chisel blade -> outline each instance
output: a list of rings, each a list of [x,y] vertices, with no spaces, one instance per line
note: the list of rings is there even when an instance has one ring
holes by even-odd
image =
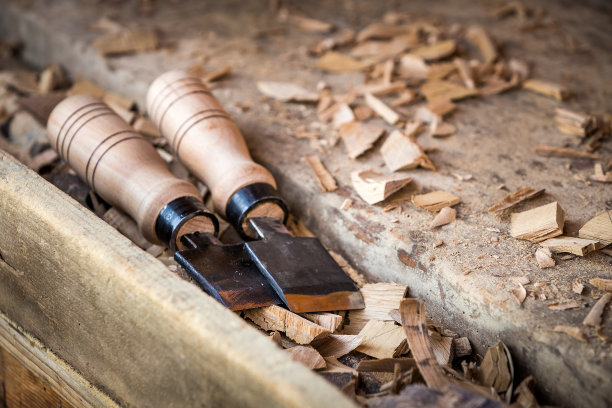
[[[325,311],[359,309],[364,307],[363,299],[359,290],[316,238],[304,237],[293,237],[286,229],[280,220],[273,218],[252,218],[248,221],[260,237],[259,240],[245,242],[245,248],[264,276],[266,276],[277,294],[291,311],[298,313]]]
[[[175,253],[175,259],[201,288],[225,306],[235,311],[250,309],[267,306],[274,304],[282,304],[282,302],[245,250],[243,243],[228,245],[220,244],[206,234],[195,233],[185,235],[180,239],[188,248]]]

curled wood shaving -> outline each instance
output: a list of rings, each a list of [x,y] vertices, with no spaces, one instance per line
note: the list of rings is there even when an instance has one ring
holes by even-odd
[[[450,223],[456,220],[456,210],[450,207],[443,207],[440,211],[435,217],[432,221],[431,228],[439,227]]]
[[[533,198],[543,193],[546,189],[541,189],[537,190],[531,187],[525,187],[520,189],[513,193],[507,195],[498,203],[492,206],[488,210],[488,212],[500,212],[513,207],[522,202],[528,199]]]

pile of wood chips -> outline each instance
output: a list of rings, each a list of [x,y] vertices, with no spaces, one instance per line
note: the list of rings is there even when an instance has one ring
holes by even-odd
[[[348,159],[355,159],[374,148],[386,130],[370,119],[380,117],[394,129],[378,149],[388,167],[384,170],[355,168],[351,175],[352,186],[367,204],[384,203],[387,198],[414,181],[402,170],[420,168],[424,171],[436,171],[436,165],[418,143],[418,136],[426,132],[432,137],[450,137],[458,131],[449,119],[461,101],[468,98],[485,98],[522,87],[563,101],[572,94],[561,85],[529,77],[529,67],[524,61],[504,59],[493,40],[481,26],[463,27],[425,20],[421,23],[406,15],[390,13],[357,32],[345,28],[332,33],[333,25],[285,12],[281,18],[321,37],[308,47],[319,70],[337,73],[363,71],[364,84],[339,95],[322,81],[314,92],[292,83],[261,81],[256,86],[266,96],[282,102],[315,104],[320,123],[294,128],[294,135],[311,139],[318,150],[325,146],[323,133],[331,133],[343,141]],[[359,311],[296,314],[276,305],[240,313],[297,361],[314,370],[339,387],[348,396],[369,407],[398,406],[407,401],[428,401],[435,406],[500,405],[513,402],[520,407],[539,407],[532,393],[533,377],[526,377],[515,390],[512,357],[501,341],[488,349],[478,366],[469,340],[426,319],[424,305],[407,297],[408,286],[392,283],[369,283],[340,256],[333,254],[337,261],[360,288],[367,307]],[[134,242],[183,277],[170,252],[145,240],[132,219],[101,201],[58,157],[47,141],[44,126],[51,108],[67,94],[88,93],[100,98],[153,143],[174,174],[199,186],[204,196],[207,190],[174,158],[165,140],[129,98],[107,91],[86,80],[70,85],[60,66],[49,66],[39,75],[23,69],[0,72],[0,118],[3,133],[0,146],[98,214]],[[552,253],[562,252],[580,256],[612,244],[612,213],[605,209],[580,229],[579,237],[562,236],[565,214],[559,203],[553,203],[511,216],[511,236],[541,243],[534,257],[541,267],[555,266]],[[592,182],[612,182],[611,162],[594,153],[610,133],[610,117],[558,109],[554,120],[560,130],[588,140],[583,151],[550,146],[536,146],[534,151],[543,156],[587,158],[596,162]],[[106,22],[96,48],[105,55],[158,48],[158,40],[152,33],[123,31]],[[411,196],[413,205],[432,212],[432,229],[454,222],[461,198],[444,190]],[[583,323],[598,328],[603,310],[612,297],[612,281],[598,278],[590,283],[604,292]],[[512,193],[488,210],[493,213],[505,212],[519,203],[541,194],[544,190],[527,187]],[[325,192],[337,190],[337,184],[317,154],[304,158]],[[496,16],[528,15],[521,3],[515,2],[496,12]],[[517,279],[515,295],[521,304],[527,295],[527,279]],[[558,325],[555,330],[585,340],[580,328]],[[209,83],[230,74],[231,66],[217,72],[202,74]],[[296,235],[309,235],[307,229],[293,218],[288,225]],[[414,115],[405,108],[409,105],[419,105]],[[345,211],[352,204],[348,199],[342,206]],[[572,307],[558,303],[558,310]]]

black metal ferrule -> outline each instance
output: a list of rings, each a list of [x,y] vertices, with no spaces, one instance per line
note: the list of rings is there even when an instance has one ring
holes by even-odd
[[[176,240],[178,232],[185,222],[197,216],[204,216],[210,218],[214,226],[214,235],[217,236],[219,229],[219,224],[215,215],[208,211],[200,200],[194,197],[188,196],[184,196],[176,199],[167,204],[160,212],[156,220],[155,231],[159,240],[173,251],[177,251],[176,244]]]
[[[242,188],[232,195],[226,207],[226,218],[231,224],[240,234],[243,239],[248,240],[253,240],[243,230],[242,225],[249,211],[259,204],[266,202],[273,202],[281,208],[284,214],[283,223],[286,223],[289,213],[287,205],[273,186],[266,183],[253,183]]]

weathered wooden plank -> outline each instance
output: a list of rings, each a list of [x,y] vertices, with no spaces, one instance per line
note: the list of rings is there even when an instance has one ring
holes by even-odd
[[[193,406],[202,404],[212,406],[352,406],[339,392],[299,364],[292,361],[270,341],[196,287],[172,274],[156,259],[132,245],[114,229],[5,153],[0,153],[0,230],[14,233],[0,235],[0,252],[3,262],[0,272],[0,309],[69,364],[123,405],[142,406]]]

